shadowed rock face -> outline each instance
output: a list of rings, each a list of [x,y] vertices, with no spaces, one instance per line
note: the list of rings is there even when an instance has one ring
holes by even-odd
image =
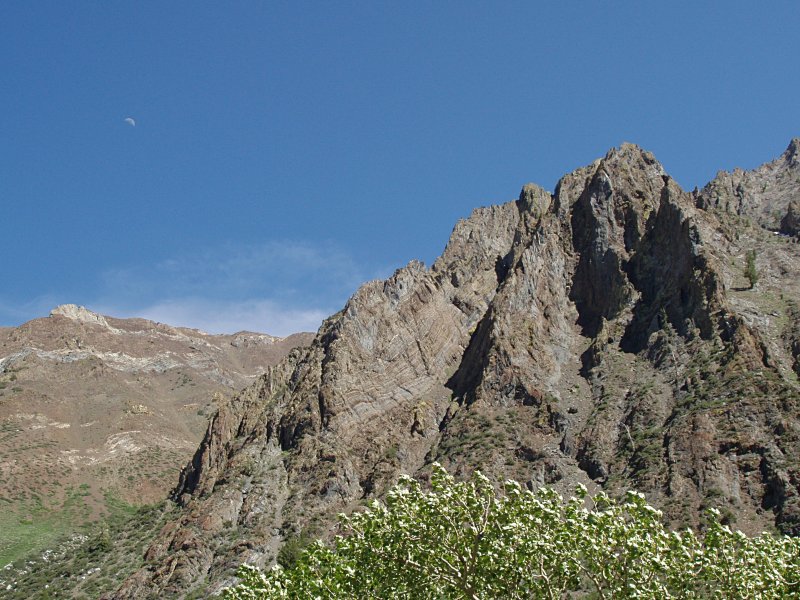
[[[787,235],[800,236],[800,198],[797,199],[793,199],[788,205],[786,213],[781,220],[780,232]]]
[[[479,209],[456,226],[445,251],[429,270],[414,261],[385,281],[363,285],[340,312],[326,320],[310,347],[297,350],[220,409],[173,495],[183,510],[147,550],[148,564],[109,597],[181,596],[192,590],[220,591],[240,562],[270,565],[284,541],[298,535],[329,536],[335,513],[354,510],[366,499],[382,495],[405,472],[424,479],[433,460],[464,477],[477,467],[494,479],[513,477],[534,488],[546,484],[568,493],[578,483],[616,493],[632,488],[643,490],[673,524],[699,525],[703,508],[716,505],[745,532],[777,527],[791,533],[800,532],[797,362],[800,245],[741,219],[740,214],[771,215],[761,204],[782,206],[784,195],[797,194],[800,184],[788,181],[797,164],[795,151],[755,171],[721,175],[696,196],[682,191],[651,154],[629,143],[563,178],[553,194],[529,184],[516,202]],[[742,270],[746,251],[758,250],[758,289],[746,292]],[[764,192],[739,194],[734,179],[746,190],[764,188],[760,181],[780,182],[778,200]]]

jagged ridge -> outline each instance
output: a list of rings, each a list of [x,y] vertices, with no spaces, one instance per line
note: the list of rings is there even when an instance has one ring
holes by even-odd
[[[760,219],[767,192],[742,196],[723,173],[701,192],[685,193],[649,153],[627,143],[597,161],[562,178],[554,194],[532,185],[525,186],[517,201],[478,210],[456,226],[445,251],[429,270],[414,261],[384,282],[369,282],[323,325],[310,348],[298,350],[219,411],[173,496],[183,509],[181,518],[167,526],[147,552],[148,566],[129,579],[112,597],[125,598],[219,591],[240,562],[269,565],[283,542],[297,535],[327,536],[336,512],[354,510],[364,499],[383,494],[403,471],[425,479],[427,466],[436,459],[461,477],[477,467],[494,478],[513,477],[533,487],[548,484],[567,491],[579,482],[615,493],[631,487],[643,490],[674,524],[699,524],[703,507],[717,504],[746,531],[775,527],[794,534],[800,529],[798,446],[797,322],[799,245],[741,220],[744,213]],[[796,140],[781,158],[758,170],[734,175],[750,189],[779,189],[773,205],[788,208],[787,196],[798,195]],[[757,293],[742,289],[741,258],[750,247],[758,247],[762,272]]]

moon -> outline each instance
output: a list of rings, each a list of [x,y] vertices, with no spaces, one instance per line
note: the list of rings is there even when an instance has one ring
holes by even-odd
[[[124,119],[124,122],[134,127],[136,126],[136,123],[134,119],[130,117],[128,117]]]

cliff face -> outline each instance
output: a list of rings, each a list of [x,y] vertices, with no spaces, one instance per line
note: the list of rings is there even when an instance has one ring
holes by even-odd
[[[650,153],[628,144],[562,179],[553,195],[531,184],[524,187],[518,201],[479,210],[457,225],[443,254],[430,269],[413,262],[386,281],[367,283],[340,312],[326,321],[309,347],[297,350],[220,409],[173,495],[183,508],[147,551],[147,564],[111,596],[118,598],[213,593],[229,582],[238,563],[269,565],[286,539],[329,534],[335,513],[356,509],[365,499],[382,495],[402,472],[425,478],[428,464],[436,460],[463,477],[477,467],[492,478],[513,477],[535,487],[548,484],[568,492],[579,482],[614,493],[636,487],[675,524],[699,524],[703,507],[716,505],[742,530],[778,529],[800,533],[798,383],[800,246],[751,222],[774,217],[798,193],[796,140],[782,158],[753,172],[721,175],[700,193],[683,192]],[[760,280],[755,290],[744,289],[744,254],[756,249]]]

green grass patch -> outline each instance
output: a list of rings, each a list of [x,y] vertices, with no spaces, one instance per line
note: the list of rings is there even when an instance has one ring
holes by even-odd
[[[43,550],[74,530],[74,524],[71,520],[73,511],[61,512],[54,512],[44,507],[37,497],[33,500],[25,500],[13,502],[0,513],[0,568],[31,553]]]
[[[143,557],[144,552],[166,520],[171,504],[167,502],[152,506],[134,507],[120,499],[110,491],[104,494],[108,515],[99,522],[83,528],[84,538],[76,538],[68,533],[46,546],[53,552],[47,561],[41,557],[42,548],[15,561],[13,570],[0,571],[0,589],[4,590],[4,597],[10,600],[45,597],[97,598],[103,593],[114,589],[137,568],[144,564]],[[48,596],[42,596],[47,584]]]

